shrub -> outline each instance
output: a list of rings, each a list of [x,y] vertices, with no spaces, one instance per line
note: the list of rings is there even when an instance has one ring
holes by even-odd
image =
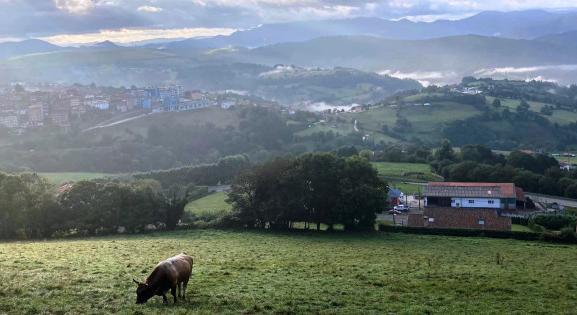
[[[539,215],[532,218],[532,221],[536,224],[540,225],[550,230],[559,230],[566,227],[575,227],[576,218],[574,216],[566,215]]]

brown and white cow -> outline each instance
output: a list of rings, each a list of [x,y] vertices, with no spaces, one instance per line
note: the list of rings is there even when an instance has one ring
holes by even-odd
[[[145,303],[151,298],[156,295],[163,297],[163,301],[166,305],[168,301],[166,293],[170,290],[176,304],[177,300],[177,287],[179,298],[185,299],[186,288],[191,275],[193,264],[193,258],[185,254],[180,254],[159,263],[144,283],[132,279],[138,286],[136,291],[137,295],[136,303],[141,304]]]

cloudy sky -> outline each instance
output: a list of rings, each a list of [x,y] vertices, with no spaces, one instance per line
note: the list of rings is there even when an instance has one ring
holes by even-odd
[[[425,20],[440,16],[449,18],[469,15],[484,10],[496,10],[505,11],[529,9],[552,9],[577,8],[577,0],[0,0],[0,40],[28,38],[43,38],[59,44],[93,42],[109,39],[118,42],[145,40],[152,38],[176,38],[227,34],[237,29],[245,29],[264,23],[287,22],[287,21],[368,16],[394,19],[409,16],[417,20]]]

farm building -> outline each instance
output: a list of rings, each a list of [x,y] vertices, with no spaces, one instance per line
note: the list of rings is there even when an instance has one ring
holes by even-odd
[[[390,207],[399,205],[403,203],[404,194],[401,190],[394,188],[391,187],[388,192],[388,199]]]
[[[409,218],[409,225],[418,227],[443,228],[481,229],[494,230],[511,230],[511,220],[509,216],[504,216],[505,212],[513,211],[520,207],[524,207],[525,197],[523,191],[512,183],[470,183],[448,182],[431,182],[424,189],[425,207],[423,213],[412,214]]]

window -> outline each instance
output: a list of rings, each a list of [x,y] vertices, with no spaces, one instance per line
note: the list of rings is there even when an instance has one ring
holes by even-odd
[[[474,204],[476,202],[473,200],[468,200],[469,205],[470,204]]]
[[[428,218],[428,222],[430,223],[434,223],[435,219],[433,218]]]
[[[479,219],[478,222],[479,225],[485,225],[485,220],[483,219]]]

